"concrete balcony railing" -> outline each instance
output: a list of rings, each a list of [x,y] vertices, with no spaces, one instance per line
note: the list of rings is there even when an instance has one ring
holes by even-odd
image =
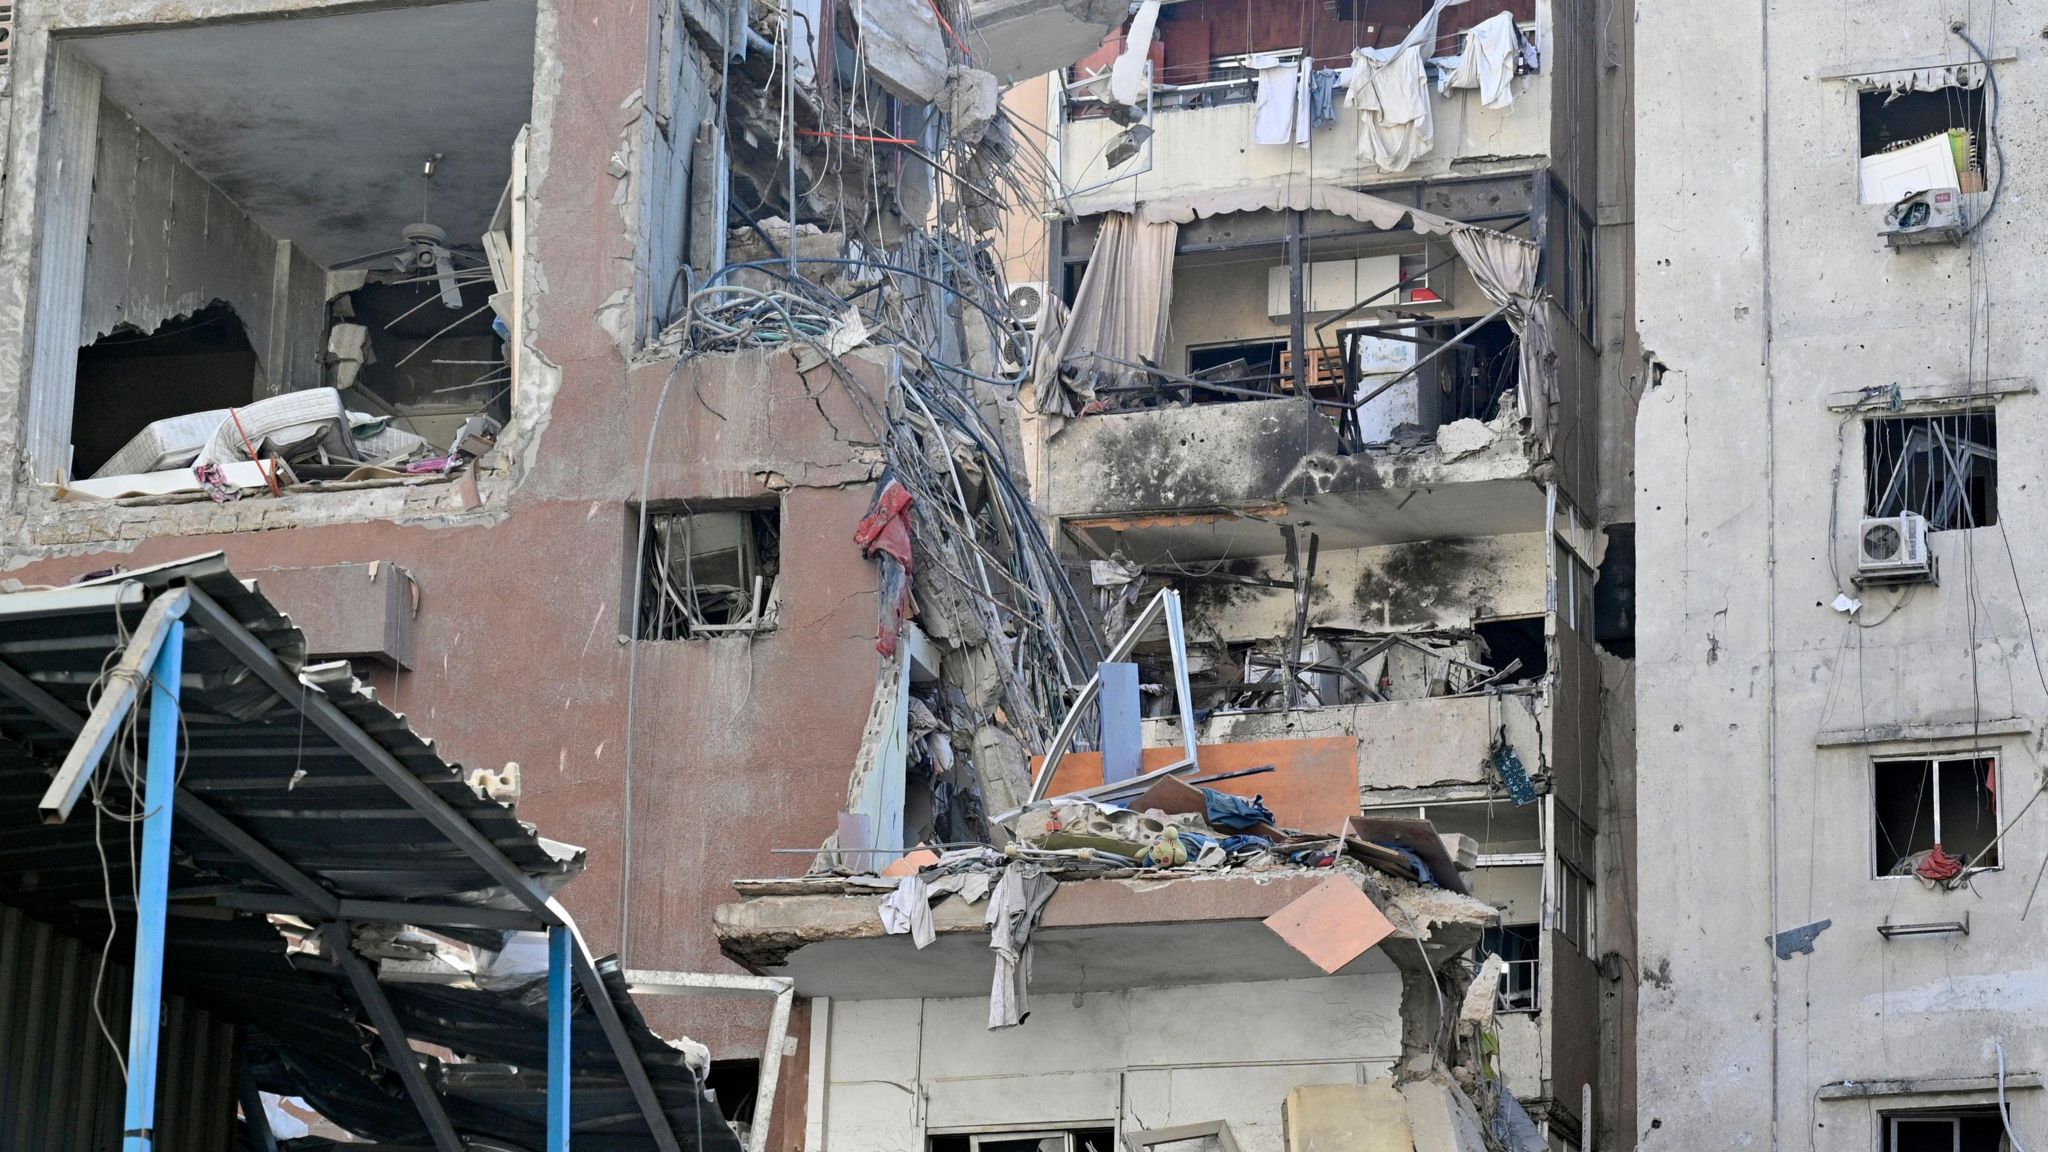
[[[1291,398],[1092,415],[1072,421],[1047,442],[1041,505],[1055,517],[1092,517],[1186,509],[1232,508],[1322,497],[1386,497],[1390,505],[1419,490],[1465,485],[1498,490],[1488,501],[1498,511],[1511,507],[1527,513],[1527,524],[1466,531],[1467,536],[1541,528],[1543,500],[1536,463],[1510,416],[1487,425],[1471,419],[1442,427],[1433,437],[1411,446],[1375,445],[1349,456],[1341,454],[1335,424]]]
[[[1550,75],[1541,72],[1515,80],[1516,102],[1508,109],[1484,109],[1475,90],[1454,90],[1447,96],[1435,95],[1435,147],[1402,172],[1382,172],[1368,156],[1359,158],[1360,112],[1338,105],[1336,122],[1312,134],[1310,146],[1254,144],[1251,139],[1254,105],[1247,101],[1203,107],[1156,107],[1153,114],[1149,169],[1145,153],[1112,169],[1105,158],[1123,126],[1103,117],[1068,120],[1058,125],[1060,177],[1065,188],[1079,190],[1070,206],[1081,217],[1146,201],[1175,200],[1264,185],[1287,178],[1370,189],[1373,184],[1412,182],[1450,174],[1477,175],[1496,169],[1523,168],[1550,155],[1553,137]]]

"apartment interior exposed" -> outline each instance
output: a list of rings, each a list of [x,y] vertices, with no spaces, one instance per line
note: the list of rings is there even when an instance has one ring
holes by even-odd
[[[265,450],[261,409],[231,438],[249,440],[239,458],[278,454],[299,479],[338,479],[362,464],[394,465],[450,447],[467,421],[481,415],[501,426],[509,414],[507,245],[507,202],[515,144],[530,113],[536,12],[535,0],[474,0],[293,18],[207,23],[62,39],[58,66],[75,80],[55,93],[93,106],[56,109],[65,120],[93,133],[89,182],[58,172],[51,195],[89,199],[82,245],[48,245],[82,262],[82,279],[46,272],[51,285],[78,284],[79,346],[74,379],[51,378],[71,360],[56,356],[36,387],[71,390],[69,478],[94,476],[110,464],[133,473],[189,463],[221,413],[300,391],[338,389],[324,416],[341,425],[318,457]],[[192,417],[183,429],[151,426],[168,417]]]

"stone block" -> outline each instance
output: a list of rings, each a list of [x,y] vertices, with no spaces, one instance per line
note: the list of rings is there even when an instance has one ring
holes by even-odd
[[[1331,1084],[1305,1085],[1294,1088],[1287,1094],[1282,1107],[1284,1152],[1414,1152],[1405,1102],[1388,1079],[1361,1085]]]
[[[1472,1101],[1447,1077],[1434,1076],[1399,1085],[1399,1094],[1406,1104],[1414,1152],[1488,1152],[1483,1123]]]
[[[864,0],[859,10],[861,25],[861,49],[874,76],[892,94],[916,104],[932,104],[946,82],[948,62],[946,44],[929,0]]]

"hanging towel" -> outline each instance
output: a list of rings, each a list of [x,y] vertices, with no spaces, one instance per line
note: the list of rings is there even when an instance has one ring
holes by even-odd
[[[1293,139],[1300,148],[1309,148],[1312,119],[1312,94],[1314,67],[1312,58],[1305,55],[1298,61]]]
[[[1288,63],[1258,68],[1252,141],[1259,144],[1286,144],[1292,140],[1297,112],[1297,92],[1299,87],[1300,71],[1298,64]]]

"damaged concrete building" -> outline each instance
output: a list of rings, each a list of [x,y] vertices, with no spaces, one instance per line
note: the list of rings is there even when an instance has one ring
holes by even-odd
[[[1639,1148],[2039,1149],[2048,1116],[2038,893],[2048,826],[2040,796],[2043,710],[2048,700],[2028,586],[2042,569],[2029,517],[2042,485],[2025,447],[2044,412],[2032,363],[2043,288],[2031,265],[2029,141],[2043,114],[2039,14],[1982,4],[1886,11],[1850,1],[1726,9],[1644,4],[1638,31],[1641,239],[1636,261],[1644,377],[1639,428],[1643,662],[1639,681],[1642,1007]],[[1713,116],[1702,117],[1695,78],[1713,76]]]
[[[1633,1122],[1629,675],[1627,316],[1624,163],[1628,5],[1569,0],[1252,4],[1002,0],[43,0],[9,7],[0,96],[0,862],[0,953],[42,958],[0,974],[0,1012],[29,1042],[0,1048],[0,1149],[61,1130],[164,1147],[606,1148],[701,1152],[1106,1152],[1194,1142],[1221,1152],[1564,1150],[1615,1145]],[[121,1061],[160,1039],[148,991],[162,977],[164,1082],[146,1091]],[[96,1104],[75,1130],[38,1100],[71,1087]],[[286,1035],[293,1003],[326,1009],[307,1038]],[[109,865],[147,835],[162,868]]]

